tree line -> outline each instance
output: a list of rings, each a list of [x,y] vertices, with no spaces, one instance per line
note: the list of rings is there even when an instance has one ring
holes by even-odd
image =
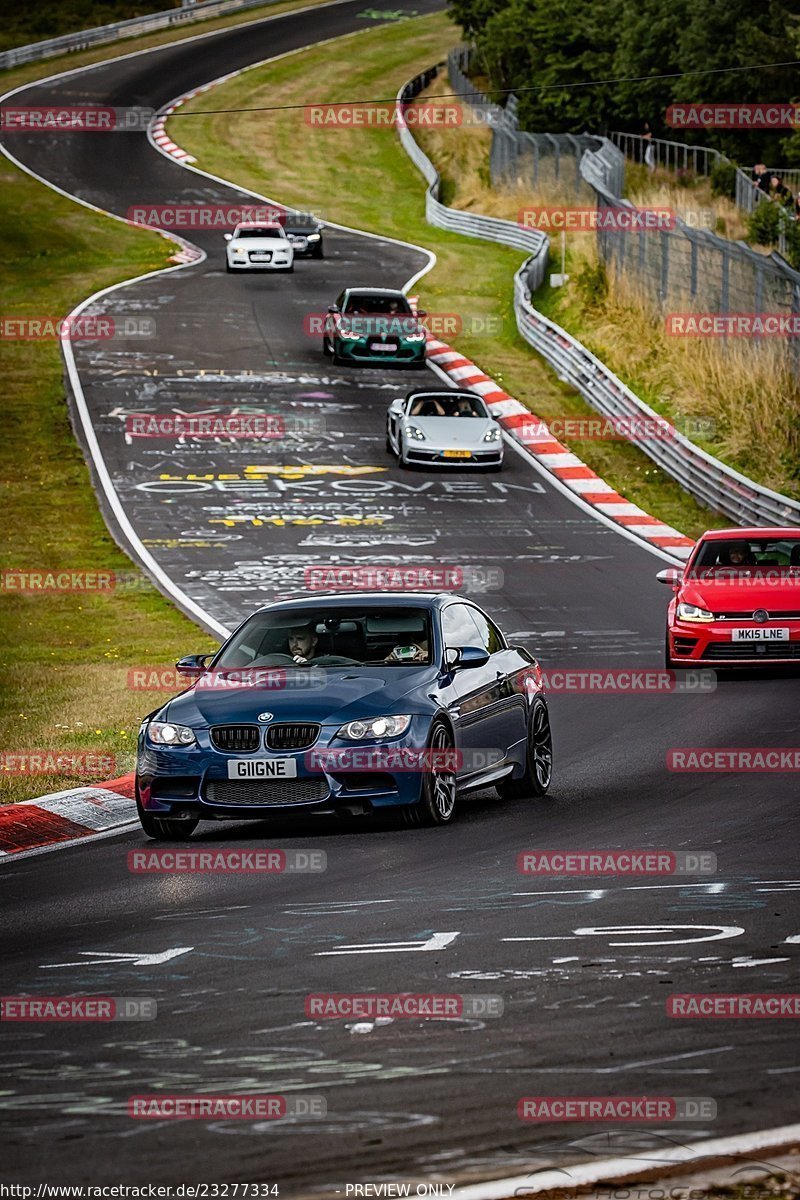
[[[669,105],[692,103],[792,102],[800,99],[800,72],[797,67],[763,66],[800,58],[800,0],[604,0],[451,0],[450,12],[468,42],[477,48],[477,69],[486,77],[484,88],[501,100],[508,90],[520,96],[520,125],[533,131],[607,133],[611,128],[641,133],[648,126],[654,135],[713,146],[743,164],[800,165],[800,129],[677,131],[666,123]]]

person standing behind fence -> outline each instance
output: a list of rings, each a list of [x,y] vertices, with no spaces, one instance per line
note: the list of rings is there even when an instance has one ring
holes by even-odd
[[[752,176],[752,180],[754,187],[766,193],[769,193],[770,177],[766,164],[762,163],[758,163],[753,167]]]
[[[651,174],[655,172],[656,167],[655,160],[655,149],[652,140],[652,132],[650,128],[649,123],[645,122],[644,127],[643,138],[645,143],[644,154],[644,162]]]

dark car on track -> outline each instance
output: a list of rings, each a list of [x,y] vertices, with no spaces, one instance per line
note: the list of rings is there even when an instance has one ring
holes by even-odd
[[[697,542],[683,571],[671,567],[659,573],[659,580],[673,587],[675,594],[668,608],[665,653],[667,667],[718,665],[728,667],[800,664],[800,527],[753,527],[707,531]]]
[[[324,258],[324,240],[323,236],[324,224],[312,215],[307,213],[289,211],[281,219],[281,223],[294,250],[294,257],[311,257],[319,259]]]
[[[423,310],[415,311],[402,291],[390,289],[350,287],[343,290],[328,310],[325,322],[322,344],[323,353],[331,356],[335,364],[397,366],[424,369],[426,364],[426,331],[421,319],[427,315]]]
[[[358,816],[396,807],[408,824],[448,824],[454,816],[458,794],[494,786],[503,798],[545,794],[552,773],[552,739],[539,665],[524,648],[511,646],[491,618],[473,603],[451,593],[364,593],[305,598],[268,605],[247,618],[214,656],[191,656],[178,663],[178,670],[197,677],[191,687],[145,719],[139,733],[135,798],[144,832],[156,839],[188,838],[200,819],[240,819],[292,813]]]

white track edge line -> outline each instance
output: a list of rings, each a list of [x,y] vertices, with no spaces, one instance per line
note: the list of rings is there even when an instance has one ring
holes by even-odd
[[[658,1163],[648,1162],[645,1156],[638,1158],[633,1156],[585,1162],[560,1169],[547,1169],[532,1174],[539,1176],[531,1183],[531,1174],[503,1179],[457,1188],[452,1194],[452,1200],[505,1200],[509,1197],[531,1195],[557,1187],[561,1195],[579,1186],[640,1175],[658,1169],[661,1178],[667,1175],[667,1166],[696,1162],[700,1163],[705,1159],[746,1154],[755,1151],[782,1147],[800,1140],[800,1124],[796,1124],[695,1143],[691,1145],[658,1150]]]

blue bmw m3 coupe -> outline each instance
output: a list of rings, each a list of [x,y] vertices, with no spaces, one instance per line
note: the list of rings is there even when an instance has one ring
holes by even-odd
[[[460,794],[494,785],[503,797],[544,795],[551,783],[552,736],[539,665],[523,647],[510,646],[495,622],[474,603],[451,593],[353,593],[297,599],[268,605],[246,618],[214,656],[189,656],[176,664],[194,683],[144,720],[139,733],[136,775],[136,805],[145,834],[160,840],[188,838],[200,820],[258,818],[290,812],[356,816],[396,807],[409,825],[451,823]]]

